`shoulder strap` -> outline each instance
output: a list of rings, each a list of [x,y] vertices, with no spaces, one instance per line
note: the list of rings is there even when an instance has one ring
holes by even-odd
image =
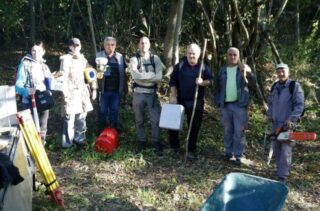
[[[180,69],[181,71],[183,64],[184,66],[184,61],[182,59],[179,63],[178,70],[180,73]]]
[[[271,86],[270,93],[272,93],[275,87],[278,82],[276,82]]]
[[[140,70],[141,66],[141,57],[139,53],[137,52],[135,55],[137,59],[138,63],[137,69]]]
[[[292,80],[289,85],[289,91],[292,96],[295,89],[296,81]]]
[[[154,72],[155,70],[155,65],[154,58],[154,54],[150,54],[150,59],[151,65],[153,66]]]
[[[292,80],[289,84],[289,91],[292,96],[293,93],[295,88],[296,82],[297,81]],[[278,82],[275,82],[272,86],[270,90],[271,94],[273,92],[274,88]]]

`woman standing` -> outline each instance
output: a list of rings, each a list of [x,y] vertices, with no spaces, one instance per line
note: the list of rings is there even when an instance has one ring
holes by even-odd
[[[50,90],[50,81],[52,76],[49,68],[45,62],[43,58],[45,52],[44,43],[41,41],[36,41],[31,49],[31,54],[28,54],[22,59],[18,68],[16,84],[16,92],[22,96],[22,109],[31,109],[31,96],[35,95],[36,91],[41,91]],[[45,144],[45,139],[47,131],[47,124],[49,116],[49,110],[43,110],[37,109],[39,116],[40,129],[40,133],[43,144]]]

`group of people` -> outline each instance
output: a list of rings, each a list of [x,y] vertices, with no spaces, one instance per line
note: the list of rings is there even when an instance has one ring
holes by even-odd
[[[226,55],[227,63],[221,69],[215,80],[210,69],[206,64],[202,65],[200,60],[201,50],[198,44],[192,43],[187,48],[186,54],[174,68],[169,80],[170,92],[170,98],[169,103],[182,105],[185,109],[188,126],[192,124],[187,149],[188,160],[192,160],[196,157],[197,141],[204,111],[204,93],[206,87],[215,86],[214,102],[219,109],[224,130],[225,159],[241,166],[246,141],[245,134],[248,127],[248,119],[249,91],[256,83],[254,75],[249,66],[240,62],[240,51],[234,47],[229,48]],[[91,101],[99,97],[99,125],[100,129],[110,126],[114,128],[118,127],[118,115],[120,104],[120,97],[126,85],[126,70],[127,66],[123,55],[116,51],[117,40],[113,37],[107,35],[104,40],[104,49],[96,54],[96,60],[92,65],[103,71],[96,81],[89,84],[85,82],[84,73],[85,69],[89,64],[81,52],[81,41],[77,38],[72,38],[69,43],[69,53],[60,57],[60,71],[63,78],[64,120],[62,136],[62,148],[68,148],[74,144],[81,146],[85,143],[86,121],[87,112],[94,110]],[[143,36],[139,41],[138,50],[130,60],[128,68],[133,80],[133,98],[132,105],[135,117],[137,152],[144,150],[147,143],[145,127],[145,112],[148,111],[148,115],[151,125],[151,140],[157,155],[162,156],[163,147],[160,137],[159,121],[161,108],[157,93],[157,88],[163,77],[163,67],[160,57],[150,51],[150,39]],[[299,83],[294,83],[293,91],[289,90],[293,81],[289,79],[289,69],[287,65],[280,63],[276,68],[278,79],[269,95],[267,118],[272,124],[272,129],[275,134],[276,128],[297,122],[303,110],[304,102],[303,92]],[[42,90],[50,89],[45,82],[47,77],[52,77],[51,73],[43,58],[46,51],[42,42],[36,42],[31,49],[31,54],[23,58],[19,66],[16,84],[17,93],[23,96],[23,109],[31,107],[29,96],[35,93],[35,90]],[[292,154],[292,142],[280,143],[274,140],[273,145],[277,166],[277,173],[279,180],[285,180],[289,174]],[[179,131],[168,130],[169,143],[172,150],[175,154],[180,151]],[[39,112],[41,138],[45,140],[49,110]],[[196,89],[199,92],[195,100]],[[195,114],[192,120],[193,109]],[[193,103],[196,99],[195,109]]]

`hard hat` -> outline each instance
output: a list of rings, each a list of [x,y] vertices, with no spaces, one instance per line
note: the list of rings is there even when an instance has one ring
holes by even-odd
[[[89,66],[85,68],[84,75],[86,83],[91,83],[96,80],[97,76],[96,70],[93,67]]]

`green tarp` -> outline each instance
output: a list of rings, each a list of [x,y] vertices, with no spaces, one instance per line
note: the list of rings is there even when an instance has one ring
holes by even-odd
[[[281,210],[284,204],[287,197],[288,191],[287,186],[282,183],[269,179],[242,173],[231,173],[226,175],[220,184],[216,188],[203,205],[200,211],[239,211],[237,210],[246,211],[276,211]]]

